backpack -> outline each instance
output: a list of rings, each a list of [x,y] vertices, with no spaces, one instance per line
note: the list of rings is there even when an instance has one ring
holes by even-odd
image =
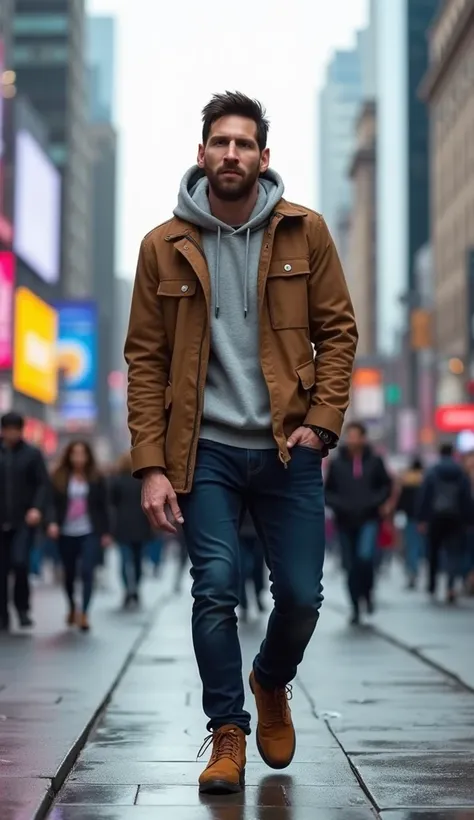
[[[432,513],[436,521],[446,521],[450,523],[454,523],[459,522],[462,516],[462,491],[461,478],[457,475],[447,478],[440,475],[435,476],[432,500]]]

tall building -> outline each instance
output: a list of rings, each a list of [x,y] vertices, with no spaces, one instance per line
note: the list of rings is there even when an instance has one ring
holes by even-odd
[[[363,71],[360,47],[362,35],[358,35],[358,47],[352,50],[336,51],[328,67],[325,84],[320,94],[319,105],[320,141],[319,175],[320,179],[319,197],[320,201],[319,206],[339,247],[343,247],[346,240],[347,218],[352,202],[352,190],[348,173],[354,142],[354,127],[363,96]]]
[[[451,357],[458,357],[462,363],[458,368],[464,385],[467,373],[471,383],[474,378],[474,72],[474,5],[471,0],[446,0],[430,30],[429,45],[430,56],[429,67],[422,86],[422,94],[429,106],[431,150],[431,218],[435,276],[434,300],[435,336],[440,368],[440,382],[448,372],[448,363]]]
[[[376,329],[376,149],[376,104],[372,101],[367,101],[363,105],[358,119],[356,133],[356,147],[349,173],[353,186],[353,205],[350,222],[347,275],[359,331],[358,356],[362,358],[372,356],[376,353],[377,346]]]
[[[9,62],[11,39],[11,30],[13,19],[13,0],[3,0],[0,4],[0,46],[4,60],[4,66],[9,66]]]
[[[85,16],[84,0],[43,0],[36,2],[29,0],[16,0],[13,28],[13,66],[17,75],[18,91],[28,97],[47,125],[49,132],[50,156],[63,175],[62,238],[62,288],[64,296],[81,298],[90,295],[92,280],[90,228],[90,160],[87,133],[87,104],[84,57]]]
[[[111,411],[109,391],[109,375],[113,369],[114,333],[114,293],[116,286],[115,274],[117,137],[113,122],[115,46],[115,22],[113,18],[92,17],[87,20],[87,60],[89,95],[89,137],[92,150],[92,252],[93,294],[98,306],[98,321],[99,351],[97,392],[99,429],[104,435],[110,431]]]
[[[374,4],[376,33],[377,169],[377,309],[378,345],[380,352],[390,355],[397,351],[407,319],[407,308],[416,308],[415,265],[416,252],[429,240],[428,124],[426,108],[418,96],[418,88],[428,63],[427,30],[439,6],[439,0],[379,0]]]

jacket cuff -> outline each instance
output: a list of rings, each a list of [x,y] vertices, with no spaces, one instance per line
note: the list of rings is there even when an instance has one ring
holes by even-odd
[[[304,425],[319,427],[323,428],[334,434],[338,438],[340,437],[344,420],[344,416],[339,410],[323,405],[314,405],[309,410],[304,421]]]
[[[132,475],[139,479],[143,470],[156,468],[165,471],[166,465],[163,446],[151,444],[149,445],[141,445],[132,449],[131,453],[132,463]]]

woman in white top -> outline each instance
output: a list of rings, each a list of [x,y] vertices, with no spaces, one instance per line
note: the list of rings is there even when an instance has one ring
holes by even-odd
[[[90,445],[84,441],[72,441],[66,448],[52,477],[53,489],[53,508],[48,533],[50,537],[59,539],[59,552],[64,568],[65,589],[69,606],[67,622],[70,626],[77,624],[83,632],[89,630],[88,612],[93,590],[93,579],[100,546],[105,547],[111,543],[109,513],[106,483],[99,471]],[[76,607],[75,588],[79,565],[80,565],[82,584],[82,607],[79,613]]]

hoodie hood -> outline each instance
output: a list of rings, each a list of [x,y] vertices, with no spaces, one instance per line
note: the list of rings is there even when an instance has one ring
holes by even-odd
[[[283,195],[284,187],[281,177],[274,171],[270,169],[259,178],[258,194],[256,203],[248,222],[236,228],[228,225],[214,216],[211,212],[208,194],[209,184],[204,171],[195,164],[183,177],[179,192],[177,205],[174,211],[175,216],[191,223],[203,230],[217,234],[217,250],[215,284],[216,299],[215,304],[215,317],[219,317],[220,303],[219,295],[221,251],[221,243],[222,235],[245,238],[244,279],[244,316],[248,314],[249,252],[251,234],[265,227],[276,205]]]

